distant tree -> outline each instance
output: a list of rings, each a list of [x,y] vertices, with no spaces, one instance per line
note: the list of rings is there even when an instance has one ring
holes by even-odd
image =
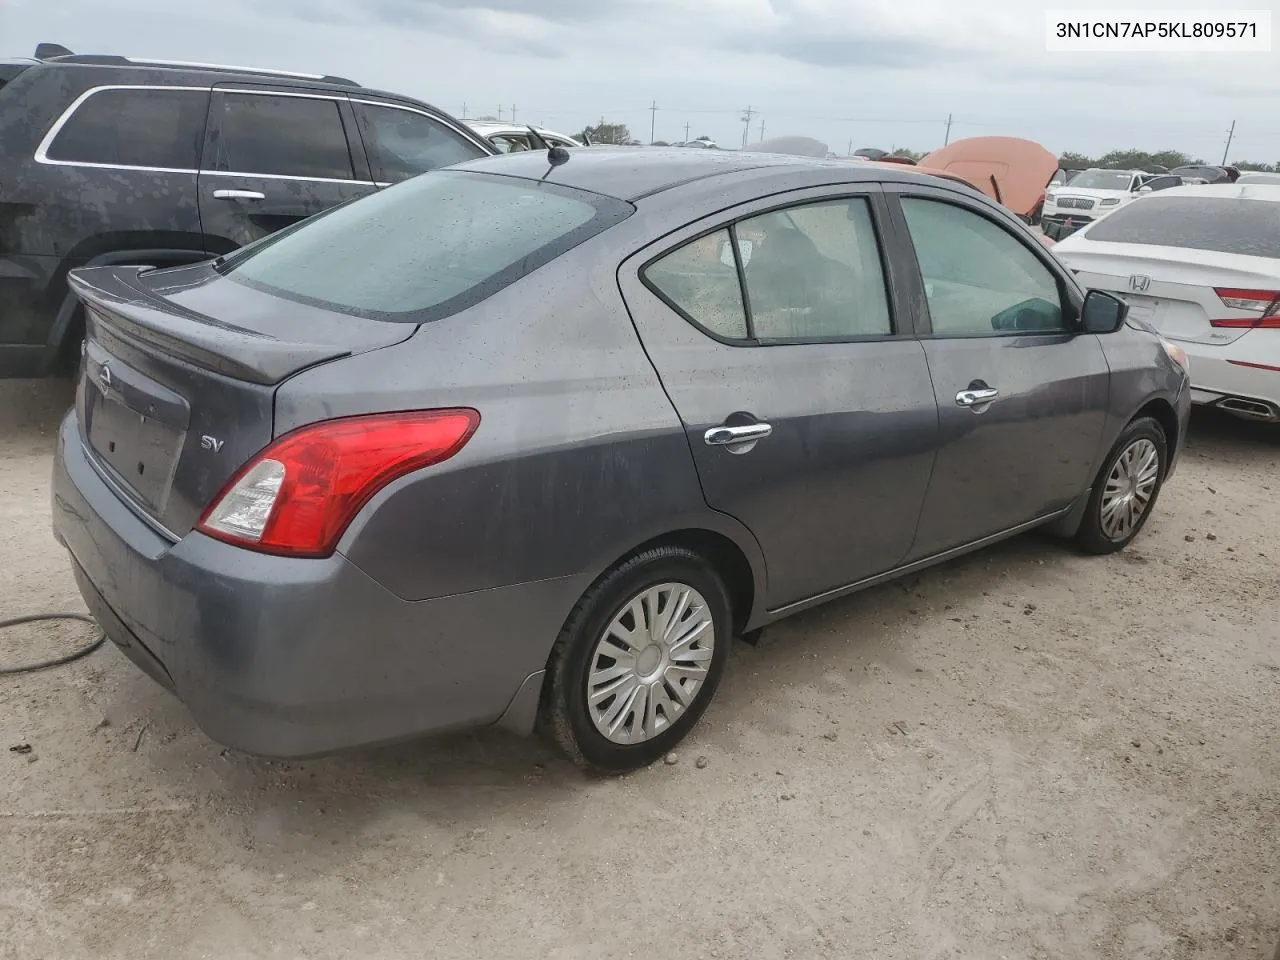
[[[599,124],[585,127],[577,139],[584,141],[588,139],[595,144],[603,144],[624,145],[633,139],[630,130],[625,124],[617,123],[609,123],[603,121]]]
[[[916,161],[917,163],[925,157],[927,153],[923,151],[914,151],[908,148],[895,146],[890,149],[889,154],[895,156],[906,158]]]
[[[654,141],[650,146],[661,147],[668,147],[671,145],[669,142],[660,140],[658,141]]]
[[[1231,165],[1242,171],[1255,172],[1280,172],[1280,163],[1271,164],[1243,161],[1235,161]]]

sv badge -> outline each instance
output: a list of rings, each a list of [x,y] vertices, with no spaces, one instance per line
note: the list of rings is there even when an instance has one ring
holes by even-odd
[[[202,449],[209,450],[215,453],[219,453],[224,444],[224,441],[209,435],[202,435],[200,440]]]

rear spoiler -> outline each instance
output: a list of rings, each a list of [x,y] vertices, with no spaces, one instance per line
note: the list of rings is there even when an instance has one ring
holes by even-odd
[[[80,300],[114,332],[209,370],[242,380],[273,386],[302,367],[346,356],[351,351],[331,345],[286,342],[185,309],[169,300],[160,300],[135,281],[147,267],[101,267],[75,268],[68,276],[68,285]]]

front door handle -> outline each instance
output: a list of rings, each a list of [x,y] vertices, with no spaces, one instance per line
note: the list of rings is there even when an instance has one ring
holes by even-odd
[[[756,442],[771,435],[773,427],[768,423],[759,422],[742,425],[713,427],[704,433],[704,442],[710,446],[732,446]]]
[[[981,389],[967,389],[959,392],[956,397],[957,405],[968,407],[985,404],[995,399],[999,394],[998,389],[988,388]]]
[[[223,200],[235,200],[258,201],[265,200],[265,194],[260,192],[247,190],[233,189],[221,189],[213,191],[213,198]]]

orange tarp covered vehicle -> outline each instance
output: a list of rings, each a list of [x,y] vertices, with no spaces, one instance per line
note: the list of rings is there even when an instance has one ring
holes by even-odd
[[[1041,200],[1045,188],[1059,167],[1059,159],[1035,141],[1011,137],[977,137],[959,140],[926,156],[919,165],[957,176],[1020,216],[1029,218]]]

